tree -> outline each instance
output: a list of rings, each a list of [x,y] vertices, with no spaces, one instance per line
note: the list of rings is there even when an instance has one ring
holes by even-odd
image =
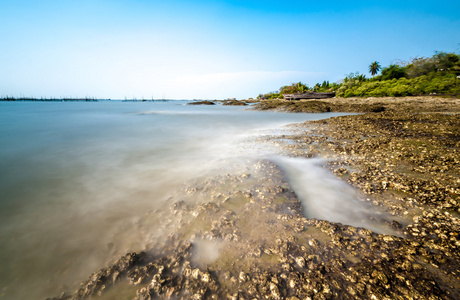
[[[293,83],[289,86],[282,86],[279,90],[281,95],[282,94],[288,94],[303,93],[309,90],[308,86],[307,85],[302,83],[303,82],[299,82],[297,83]]]
[[[374,62],[370,64],[369,69],[369,71],[371,74],[373,76],[378,73],[381,67],[381,65],[376,61],[374,61]]]
[[[382,69],[381,75],[381,79],[384,80],[398,79],[406,76],[406,68],[398,65],[393,64],[389,66]]]
[[[455,65],[459,60],[459,56],[453,53],[440,52],[436,51],[434,56],[433,57],[437,71],[445,71],[450,69],[455,66]]]

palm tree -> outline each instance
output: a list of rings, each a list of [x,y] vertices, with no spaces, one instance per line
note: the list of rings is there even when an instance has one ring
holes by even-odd
[[[379,72],[381,67],[381,65],[376,61],[374,61],[374,62],[370,64],[369,69],[369,71],[372,75],[373,76]]]

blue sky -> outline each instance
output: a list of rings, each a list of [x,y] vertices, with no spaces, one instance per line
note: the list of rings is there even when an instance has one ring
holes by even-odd
[[[377,59],[384,67],[399,59],[406,60],[418,56],[431,56],[435,51],[460,52],[460,1],[252,1],[110,0],[13,0],[0,0],[0,96],[68,97],[127,98],[211,99],[256,97],[260,93],[277,90],[280,86],[300,81],[312,85],[323,80],[338,81],[348,73],[358,71],[369,76],[368,65]]]

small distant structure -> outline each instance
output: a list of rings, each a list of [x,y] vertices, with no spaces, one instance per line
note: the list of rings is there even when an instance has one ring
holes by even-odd
[[[310,99],[317,99],[332,98],[335,96],[335,92],[305,92],[307,93],[293,94],[283,94],[284,99],[287,100],[291,100]]]
[[[227,100],[236,100],[236,98],[227,98]]]

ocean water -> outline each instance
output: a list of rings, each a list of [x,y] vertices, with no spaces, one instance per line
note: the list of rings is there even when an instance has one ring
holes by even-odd
[[[92,273],[106,264],[107,259],[131,251],[140,251],[145,245],[144,239],[132,230],[141,215],[168,205],[168,198],[172,191],[191,179],[223,171],[229,163],[246,159],[257,159],[273,155],[267,145],[258,145],[247,141],[260,135],[280,133],[283,125],[341,115],[336,113],[318,114],[297,114],[250,111],[247,107],[215,106],[188,106],[185,101],[155,102],[131,102],[103,101],[99,102],[4,102],[0,104],[0,299],[41,299],[58,295],[60,290],[72,289]]]

